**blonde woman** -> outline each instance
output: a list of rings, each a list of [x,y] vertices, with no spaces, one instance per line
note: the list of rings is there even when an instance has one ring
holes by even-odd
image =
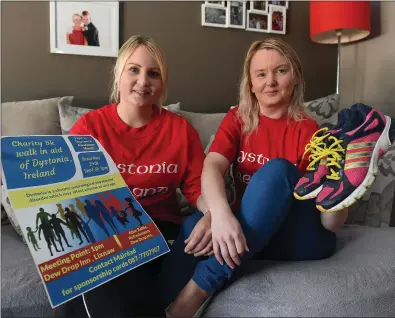
[[[70,133],[79,135],[88,134],[98,139],[117,165],[123,178],[136,198],[151,217],[167,240],[176,240],[182,220],[175,190],[180,187],[187,199],[201,211],[206,211],[201,195],[201,174],[205,156],[197,131],[183,118],[161,107],[166,97],[168,82],[168,73],[164,55],[160,47],[150,38],[139,36],[132,36],[121,48],[114,69],[110,104],[85,114],[72,128]],[[161,257],[93,290],[87,294],[89,308],[94,316],[138,316],[150,314],[150,310],[155,308],[155,278],[159,271]],[[204,227],[209,227],[208,222]],[[146,167],[156,167],[151,169]]]
[[[202,192],[210,213],[212,237],[210,246],[200,252],[196,252],[196,243],[185,240],[194,229],[196,222],[207,217],[197,213],[185,220],[180,233],[185,233],[175,243],[172,250],[164,261],[161,282],[163,301],[168,316],[177,317],[199,316],[213,293],[219,290],[230,278],[235,270],[247,260],[254,257],[282,260],[310,260],[327,258],[335,251],[336,239],[334,232],[345,222],[347,212],[322,214],[316,209],[314,200],[298,201],[293,196],[294,187],[305,171],[308,164],[307,158],[303,158],[304,151],[312,136],[319,128],[315,122],[304,114],[303,103],[304,83],[301,63],[293,49],[286,43],[275,37],[252,43],[246,56],[240,87],[240,105],[229,111],[220,126],[205,161],[202,176]],[[232,162],[233,166],[237,193],[236,203],[230,207],[226,199],[223,176]],[[208,257],[201,256],[211,250],[215,255]]]
[[[88,45],[88,43],[83,33],[83,27],[84,25],[82,21],[82,16],[79,14],[73,14],[72,19],[73,23],[72,32],[67,34],[66,36],[68,45],[69,44],[76,45]]]

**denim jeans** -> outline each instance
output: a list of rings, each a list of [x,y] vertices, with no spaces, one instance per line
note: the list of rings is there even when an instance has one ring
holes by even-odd
[[[320,212],[316,209],[314,200],[298,201],[293,196],[293,190],[301,175],[298,169],[288,161],[283,159],[274,159],[262,166],[252,177],[242,198],[240,209],[234,213],[240,224],[246,239],[250,251],[244,254],[241,260],[241,264],[236,270],[242,267],[245,262],[252,258],[280,260],[314,260],[328,258],[334,253],[336,246],[336,234],[327,230],[321,225]],[[214,256],[206,257],[195,257],[184,252],[185,245],[184,240],[189,236],[197,222],[204,216],[198,211],[186,219],[181,227],[180,232],[170,251],[163,261],[159,282],[162,306],[168,306],[191,278],[201,288],[210,294],[220,289],[231,277],[234,272],[227,264],[221,265]]]

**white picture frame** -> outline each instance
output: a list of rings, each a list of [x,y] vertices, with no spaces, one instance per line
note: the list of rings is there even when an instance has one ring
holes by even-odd
[[[249,31],[258,32],[269,33],[269,27],[270,17],[268,13],[261,12],[252,10],[247,10],[246,26],[246,30]]]
[[[269,0],[268,2],[269,6],[282,6],[286,8],[287,10],[289,7],[289,1],[273,1]]]
[[[225,7],[225,2],[227,1],[205,1],[205,4],[210,6],[223,7],[221,8]]]
[[[269,32],[275,34],[286,34],[287,20],[287,10],[285,6],[281,6],[271,5],[269,7],[269,21],[270,21],[268,26],[269,28]],[[277,22],[275,21],[276,17],[276,15],[282,16],[282,24],[281,22]],[[281,29],[279,29],[279,24],[281,24]]]
[[[250,5],[250,11],[260,13],[269,13],[269,1],[249,1]]]
[[[117,57],[119,50],[119,2],[98,2],[80,1],[76,2],[62,1],[49,1],[50,11],[50,52],[58,54],[82,55],[108,57]],[[91,24],[82,26],[83,22],[78,26],[80,20],[84,11],[88,11]]]
[[[244,1],[229,1],[227,7],[227,24],[229,28],[244,29],[246,28],[246,2]],[[237,12],[233,12],[234,7],[235,8],[242,11]],[[238,20],[242,22],[236,23],[234,22]]]
[[[228,22],[227,13],[227,8],[213,5],[202,4],[201,15],[201,22],[202,26],[206,26],[224,28],[228,28],[228,25],[227,20]]]

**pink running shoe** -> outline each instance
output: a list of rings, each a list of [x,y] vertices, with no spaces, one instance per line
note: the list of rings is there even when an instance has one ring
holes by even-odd
[[[386,116],[366,105],[362,104],[356,104],[351,107],[348,117],[347,126],[352,125],[353,129],[341,130],[333,133],[328,139],[330,146],[328,147],[327,166],[329,170],[321,191],[316,199],[316,205],[319,210],[323,212],[331,212],[338,211],[350,206],[363,196],[368,188],[371,186],[378,172],[378,163],[380,159],[387,150],[391,144],[389,134],[391,123],[391,118]]]
[[[342,130],[347,121],[349,109],[345,109],[338,113],[338,124],[330,131],[328,127],[324,127],[318,130],[312,137],[310,143],[306,145],[303,157],[308,153],[310,154],[308,158],[309,162],[306,173],[298,182],[294,190],[294,197],[299,200],[306,200],[316,198],[322,189],[323,183],[326,179],[326,176],[329,171],[327,165],[328,145],[328,138],[331,134],[331,132]]]

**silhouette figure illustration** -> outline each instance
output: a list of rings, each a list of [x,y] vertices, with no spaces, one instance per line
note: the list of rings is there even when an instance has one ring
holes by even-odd
[[[90,218],[87,223],[83,220],[81,221],[81,225],[82,227],[85,231],[88,237],[91,242],[91,243],[95,243],[96,241],[96,240],[89,226],[88,225],[91,220]]]
[[[66,214],[65,212],[66,221],[74,227],[76,231],[76,233],[75,233],[80,240],[80,246],[83,242],[82,238],[81,236],[81,232],[89,244],[90,241],[81,225],[80,221],[83,221],[80,216],[70,211],[70,210],[67,206],[65,209]]]
[[[55,215],[60,214],[61,218],[67,222],[65,215],[65,210],[63,208],[62,204],[58,203],[59,204],[56,204],[58,208],[57,214]],[[70,231],[73,240],[76,233],[76,231],[72,224],[70,224],[69,221],[67,225]]]
[[[110,206],[110,209],[112,213],[123,226],[126,227],[126,224],[130,222],[129,221],[127,218],[126,212],[124,211],[120,211],[116,210],[113,206]]]
[[[50,224],[54,230],[56,235],[58,239],[58,241],[62,249],[63,252],[64,250],[61,237],[63,237],[63,239],[68,247],[72,247],[68,242],[66,238],[65,233],[62,227],[62,223],[63,224],[68,227],[68,224],[62,220],[56,217],[56,214],[52,214],[50,222]]]
[[[52,237],[55,237],[55,233],[54,233],[52,228],[49,223],[49,220],[51,216],[50,213],[46,212],[45,212],[43,208],[39,208],[39,213],[37,213],[36,220],[36,229],[38,229],[38,223],[40,220],[40,224],[43,225],[43,230],[46,229],[44,230],[52,231]]]
[[[87,199],[85,200],[84,200],[86,204],[85,205],[85,211],[90,219],[99,227],[103,230],[108,237],[112,237],[111,236],[106,228],[103,220],[101,217],[99,212],[95,206]]]
[[[113,221],[111,214],[100,200],[94,200],[94,204],[96,208],[99,212],[103,220],[104,221],[111,227],[114,232],[114,234],[118,234],[118,231],[114,222]]]
[[[65,216],[65,212],[61,204],[59,203],[55,205],[58,207],[58,210],[56,214],[60,214],[61,218],[64,220],[66,220]]]
[[[31,227],[28,227],[26,228],[27,232],[28,241],[32,243],[34,250],[37,251],[39,249],[41,249],[38,245],[36,238],[34,234],[35,232],[36,234],[37,230],[33,232],[31,229]]]
[[[75,198],[77,210],[78,209],[81,213],[84,217],[87,217],[87,214],[85,210],[85,206],[78,197],[76,200]]]
[[[43,232],[44,237],[47,243],[47,246],[51,256],[53,256],[53,251],[52,253],[51,245],[53,245],[56,251],[59,252],[60,252],[57,247],[55,243],[54,237],[52,229],[49,224],[47,224],[41,223],[39,227],[38,237],[40,241],[41,239],[41,232]]]
[[[107,209],[111,210],[110,208],[111,206],[115,208],[118,212],[119,211],[123,210],[123,205],[121,201],[114,195],[109,191],[107,191],[105,192],[106,196],[105,197],[103,193],[99,194],[99,197],[102,201],[106,207]]]
[[[78,214],[78,213],[75,208],[74,204],[69,204],[69,207],[70,211],[76,214]]]
[[[141,220],[140,216],[142,216],[142,213],[136,209],[133,205],[133,201],[132,198],[128,198],[130,197],[126,198],[125,199],[126,203],[127,201],[128,207],[124,209],[125,213],[126,213],[128,209],[130,209],[132,214],[132,217],[136,218],[136,219],[139,223],[141,227],[143,224]]]

